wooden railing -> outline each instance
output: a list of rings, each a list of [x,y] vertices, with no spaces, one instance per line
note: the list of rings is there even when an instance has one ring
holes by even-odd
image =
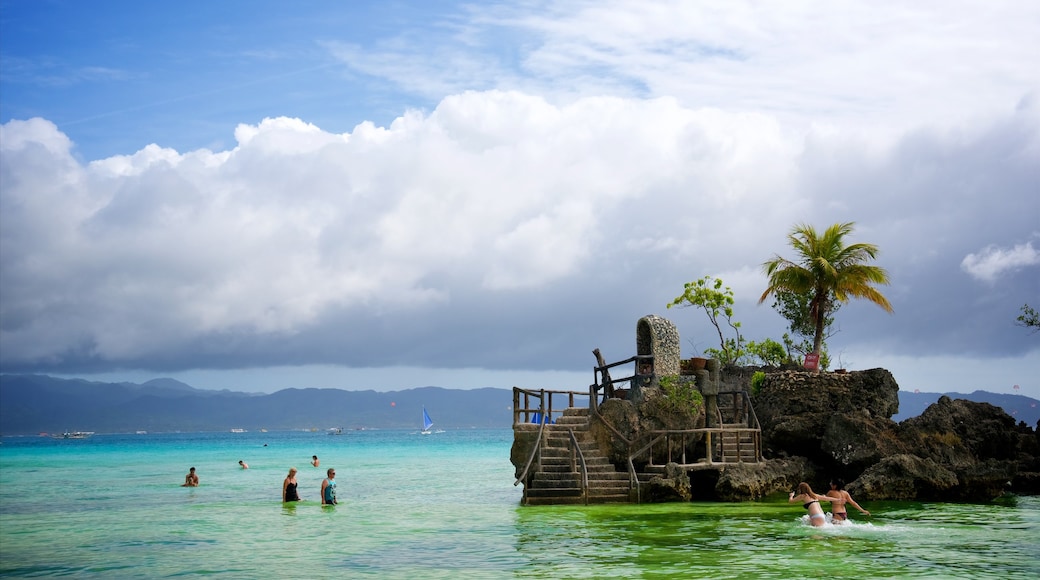
[[[604,364],[594,367],[594,378],[590,395],[592,398],[590,408],[596,410],[598,404],[598,399],[601,395],[604,401],[613,395],[614,386],[621,383],[628,383],[632,389],[632,382],[646,376],[652,375],[654,371],[654,355],[636,355],[627,359],[609,364]],[[611,378],[610,369],[634,363],[631,375],[620,378]],[[598,355],[598,348],[596,353]]]
[[[545,427],[549,423],[543,422],[539,425],[539,430],[536,442],[528,458],[522,471],[514,483],[515,486],[522,482],[524,483],[524,491],[525,495],[528,488],[530,471],[531,466],[536,457],[540,459],[540,453]],[[539,463],[536,471],[540,471],[540,461]]]
[[[513,387],[513,426],[523,423],[554,423],[556,418],[562,415],[564,410],[569,407],[574,407],[576,399],[583,399],[590,395],[577,391],[561,391],[541,389],[533,390]],[[566,399],[566,406],[560,407],[560,399]]]
[[[584,504],[588,505],[588,471],[583,452],[572,429],[567,429],[572,448],[571,457],[571,470],[576,472],[576,468],[580,466],[581,482],[581,494]],[[578,465],[574,464],[576,458]]]
[[[739,445],[744,445],[740,440],[742,435],[750,435],[755,455],[755,462],[760,461],[760,442],[761,430],[746,428],[719,428],[704,428],[680,430],[653,430],[648,435],[649,441],[630,455],[630,461],[634,461],[644,454],[648,454],[647,467],[659,468],[673,462],[682,467],[742,462],[740,458],[740,446],[737,450],[737,461],[727,461],[718,446],[713,442],[713,438],[721,439],[724,434],[737,435]],[[700,457],[688,457],[688,451],[692,443],[703,436],[704,441],[704,455]],[[656,463],[654,451],[660,443],[664,444],[664,463]]]

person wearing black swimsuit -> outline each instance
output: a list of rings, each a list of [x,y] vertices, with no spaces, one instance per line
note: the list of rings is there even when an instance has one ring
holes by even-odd
[[[801,482],[798,487],[797,492],[792,491],[789,495],[789,503],[795,502],[799,502],[803,503],[803,508],[807,510],[810,524],[815,527],[823,526],[826,522],[826,517],[820,505],[820,501],[832,501],[832,498],[815,494],[806,482]]]
[[[283,483],[283,489],[282,496],[283,502],[292,502],[299,501],[302,499],[298,496],[296,475],[297,471],[296,467],[291,467]]]

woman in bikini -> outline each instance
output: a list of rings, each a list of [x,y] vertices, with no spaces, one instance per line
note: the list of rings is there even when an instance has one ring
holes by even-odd
[[[846,504],[850,504],[862,513],[869,516],[870,512],[861,507],[856,503],[848,492],[844,490],[845,482],[841,479],[835,479],[830,481],[830,489],[827,493],[827,497],[833,498],[832,503],[832,517],[833,523],[838,524],[843,522],[848,519],[846,508]]]
[[[789,503],[798,502],[803,503],[803,507],[808,511],[811,525],[815,527],[822,527],[826,522],[826,517],[820,505],[819,501],[826,501],[831,502],[833,498],[826,496],[820,496],[814,493],[806,482],[801,482],[798,486],[797,493],[791,492],[789,496]]]

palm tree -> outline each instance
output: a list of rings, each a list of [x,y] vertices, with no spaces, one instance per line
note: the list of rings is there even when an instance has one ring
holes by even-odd
[[[874,245],[865,243],[845,245],[844,238],[853,230],[854,222],[831,225],[821,237],[811,225],[797,224],[788,236],[788,240],[799,256],[799,262],[790,261],[777,255],[763,264],[763,269],[769,278],[769,285],[759,299],[759,305],[771,294],[784,291],[810,296],[810,316],[815,325],[813,353],[819,356],[824,333],[824,323],[832,306],[830,298],[845,303],[850,297],[867,299],[891,313],[892,308],[889,302],[873,285],[889,284],[888,274],[883,268],[865,263],[876,258],[879,249]]]

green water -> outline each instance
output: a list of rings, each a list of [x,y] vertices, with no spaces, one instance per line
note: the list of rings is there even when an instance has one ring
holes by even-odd
[[[520,507],[521,488],[513,486],[513,466],[508,462],[512,431],[454,431],[428,436],[399,431],[351,432],[341,437],[319,433],[100,435],[81,441],[7,437],[0,446],[0,575],[7,577],[146,578],[180,577],[261,578],[288,576],[299,578],[794,578],[807,577],[1040,578],[1040,497],[1008,498],[980,505],[892,502],[866,502],[874,517],[856,517],[851,525],[813,528],[802,523],[802,507],[787,504],[786,495],[759,502],[586,506]],[[336,468],[341,505],[323,509],[316,500],[326,466]],[[302,504],[280,504],[281,482],[290,466],[298,467]],[[199,468],[200,488],[180,488],[189,465]],[[321,470],[307,464],[312,453],[322,457]],[[249,471],[238,468],[239,458],[251,465]]]

